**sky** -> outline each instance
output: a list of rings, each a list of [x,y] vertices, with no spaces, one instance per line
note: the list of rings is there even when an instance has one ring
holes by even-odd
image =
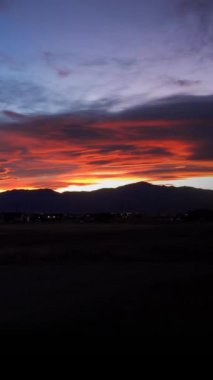
[[[0,190],[48,188],[59,191],[75,190],[79,191],[118,186],[133,182],[146,181],[156,184],[199,187],[213,189],[213,10],[213,0],[69,0],[0,0]]]

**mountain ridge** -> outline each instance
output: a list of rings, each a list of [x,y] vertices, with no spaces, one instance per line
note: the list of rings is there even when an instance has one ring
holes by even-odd
[[[147,182],[138,182],[114,188],[105,188],[89,192],[84,191],[80,192],[70,192],[68,191],[61,193],[47,188],[34,190],[16,189],[10,190],[0,193],[0,212],[69,212],[73,213],[104,212],[121,212],[125,211],[150,213],[169,212],[180,212],[191,209],[208,208],[213,210],[213,190],[204,189],[200,189],[192,187],[179,187],[160,185],[154,185]]]

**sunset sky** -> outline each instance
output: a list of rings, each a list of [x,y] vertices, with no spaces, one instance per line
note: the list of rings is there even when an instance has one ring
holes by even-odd
[[[29,189],[48,188],[60,191],[71,190],[90,190],[106,187],[112,187],[139,181],[167,184],[192,186],[213,189],[213,0],[13,0],[0,0],[0,191],[23,188]]]

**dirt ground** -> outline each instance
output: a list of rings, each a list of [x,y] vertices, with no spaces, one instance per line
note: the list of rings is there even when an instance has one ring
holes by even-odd
[[[201,355],[212,354],[213,322],[213,223],[195,223],[155,225],[103,224],[40,224],[16,224],[0,225],[0,333],[2,354],[25,355],[74,355],[138,355],[142,354],[167,355]]]

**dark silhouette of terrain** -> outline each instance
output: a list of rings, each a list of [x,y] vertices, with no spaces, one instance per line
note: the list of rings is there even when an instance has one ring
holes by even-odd
[[[179,188],[153,185],[142,182],[113,189],[106,189],[90,192],[66,192],[62,194],[46,189],[32,191],[14,190],[0,194],[0,211],[2,218],[0,225],[0,324],[1,354],[16,355],[125,355],[212,355],[213,323],[213,225],[212,221],[213,203],[213,191],[185,187]],[[177,214],[172,218],[176,223],[130,223],[127,218],[127,223],[99,223],[112,213],[119,213],[128,215],[128,211],[148,215],[167,214],[172,213]],[[56,218],[60,213],[90,216],[96,217],[93,223],[76,223],[75,218],[68,223]],[[21,216],[31,216],[33,222],[33,212],[40,218],[55,216],[55,223],[18,223]],[[197,222],[195,223],[178,223],[179,221]],[[12,217],[13,223],[7,223]]]
[[[62,224],[31,223],[27,224],[0,224],[0,324],[1,354],[26,355],[139,355],[143,354],[168,355],[213,354],[212,342],[213,336],[213,254],[213,223],[160,224],[156,225],[105,224]]]
[[[31,190],[17,190],[7,191],[0,194],[0,212],[69,212],[74,213],[116,212],[129,211],[132,212],[143,212],[152,214],[163,213],[168,213],[183,212],[190,209],[213,209],[213,190],[196,189],[192,187],[181,187],[179,188],[153,185],[145,182],[140,182],[124,186],[114,189],[105,189],[89,192],[65,192],[61,194],[49,189]]]

